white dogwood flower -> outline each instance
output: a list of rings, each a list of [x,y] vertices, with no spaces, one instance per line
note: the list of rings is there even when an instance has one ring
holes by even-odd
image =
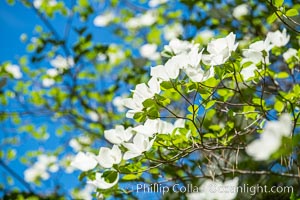
[[[125,107],[123,103],[123,98],[124,100],[123,94],[122,96],[118,96],[114,97],[113,101],[112,102],[115,107],[116,107],[119,112],[123,112],[125,111]]]
[[[109,12],[105,13],[106,14],[96,16],[93,21],[94,25],[98,27],[104,27],[108,25],[114,18],[115,16],[113,12]]]
[[[210,54],[203,55],[203,62],[208,65],[212,65],[212,66],[224,64],[228,59],[230,56],[232,51],[235,51],[238,45],[237,42],[235,45],[235,41],[236,35],[231,32],[229,35],[224,38],[220,38],[212,41],[209,43],[208,42],[207,50],[209,53]]]
[[[74,62],[72,58],[71,57],[65,58],[63,56],[59,55],[57,56],[53,59],[50,62],[51,65],[57,69],[60,70],[71,68],[74,64]]]
[[[287,33],[287,30],[284,28],[282,32],[281,32],[278,30],[274,32],[270,32],[267,34],[267,38],[269,38],[269,39],[273,45],[277,46],[278,47],[282,47],[286,45],[289,41],[290,37]]]
[[[107,182],[103,176],[103,173],[96,173],[95,178],[96,179],[92,181],[88,181],[87,183],[92,185],[97,188],[102,189],[107,189],[112,187],[116,184],[118,183],[119,177],[119,173],[117,173],[117,176],[115,180],[111,183]]]
[[[150,0],[148,4],[149,6],[153,8],[154,7],[156,7],[169,1],[167,0]]]
[[[249,47],[249,49],[245,49],[243,52],[243,55],[244,57],[241,63],[242,64],[246,63],[247,62],[251,62],[256,65],[257,64],[261,62],[268,64],[269,62],[269,52],[273,47],[269,38],[267,37],[263,42],[262,40],[252,43]]]
[[[45,3],[48,5],[46,6],[50,6],[51,7],[56,5],[57,3],[57,1],[55,0],[34,0],[33,2],[33,6],[36,8],[40,8],[44,2]]]
[[[114,144],[116,144],[118,145],[128,141],[132,138],[133,134],[133,129],[130,127],[125,130],[123,126],[122,125],[118,125],[114,128],[116,129],[112,129],[106,130],[104,131],[104,135],[105,139]]]
[[[242,69],[240,73],[243,77],[243,78],[246,82],[249,78],[251,78],[255,76],[255,70],[257,70],[259,69],[255,66],[257,65],[252,64],[251,65],[247,67]]]
[[[25,170],[24,173],[24,179],[28,182],[33,182],[40,178],[44,180],[45,180],[49,179],[50,175],[49,174],[44,168],[40,168],[40,166],[38,165],[33,165],[32,167]]]
[[[24,177],[27,182],[33,182],[41,178],[41,179],[45,180],[49,179],[50,175],[48,172],[57,172],[59,168],[57,161],[57,157],[56,157],[52,155],[50,156],[42,154],[37,157],[37,161],[29,168],[24,171]]]
[[[214,180],[216,181],[211,180],[207,180],[202,184],[200,188],[200,192],[189,193],[187,194],[188,200],[232,200],[236,198],[237,194],[237,190],[239,178],[235,177],[234,179],[225,181],[226,182],[222,182],[219,180]]]
[[[250,143],[246,148],[246,150],[247,154],[254,158],[254,159],[259,161],[263,160],[267,160],[274,152],[276,152],[281,145],[281,141],[283,136],[288,137],[290,134],[292,130],[292,123],[291,118],[288,113],[287,115],[286,113],[281,115],[278,121],[268,121],[265,126],[262,133],[260,138]]]
[[[207,44],[214,36],[214,32],[211,30],[206,30],[208,29],[204,30],[200,32],[197,34],[197,39],[198,37],[201,38],[201,42],[205,44]]]
[[[79,152],[72,161],[70,165],[82,171],[87,171],[95,168],[97,164],[97,162],[95,157],[96,156],[88,152],[87,153]]]
[[[286,62],[291,58],[294,57],[298,60],[299,60],[299,58],[297,54],[299,52],[297,50],[293,48],[289,48],[284,54],[283,52],[283,57]]]
[[[164,46],[164,50],[168,52],[170,52],[176,55],[189,52],[193,47],[199,47],[199,44],[194,44],[187,41],[183,41],[176,38],[170,41],[169,44]]]
[[[146,12],[143,14],[135,16],[137,17],[132,18],[128,21],[125,24],[126,27],[130,29],[135,29],[140,27],[149,26],[153,25],[157,20],[157,12],[154,10],[150,10]]]
[[[122,153],[118,146],[116,145],[115,145],[111,148],[113,149],[110,149],[106,147],[102,147],[100,148],[98,156],[96,158],[99,164],[104,168],[111,168],[114,164],[118,164],[121,162],[122,158]]]
[[[97,122],[99,120],[99,116],[97,112],[93,111],[88,111],[87,114],[89,118],[90,119],[94,122]]]
[[[150,74],[151,76],[163,81],[167,81],[171,79],[176,79],[179,75],[181,69],[183,70],[192,81],[197,82],[205,81],[206,80],[213,76],[214,76],[214,69],[211,67],[209,71],[204,71],[201,67],[200,63],[202,56],[202,54],[203,50],[199,52],[199,49],[197,45],[193,45],[195,46],[188,47],[182,51],[179,55],[174,56],[169,59],[163,67],[163,65],[159,65],[155,67],[152,67],[151,70]]]
[[[163,29],[163,34],[164,38],[168,41],[175,39],[182,35],[184,31],[183,26],[179,23],[175,23],[171,25],[166,25]]]
[[[44,78],[42,81],[42,85],[45,87],[50,87],[55,84],[55,80],[51,78]]]
[[[148,82],[148,84],[143,83],[136,85],[136,86],[135,90],[132,90],[133,94],[133,97],[131,98],[127,98],[123,100],[124,105],[131,110],[130,110],[126,113],[126,117],[131,118],[133,117],[136,112],[140,112],[143,108],[143,107],[142,103],[147,99],[152,98],[155,94],[159,94],[160,92],[160,84],[156,77],[152,77]]]
[[[12,75],[15,79],[19,79],[22,78],[22,73],[19,66],[17,65],[12,65],[10,64],[5,66],[5,70]]]
[[[144,152],[149,150],[152,147],[154,140],[155,139],[149,140],[149,137],[146,136],[141,134],[137,134],[133,139],[133,142],[131,143],[126,143],[122,144],[128,149],[128,151],[124,153],[123,159],[126,160],[139,156]]]
[[[233,13],[232,13],[235,18],[238,19],[242,19],[242,17],[249,14],[249,8],[247,4],[243,4],[236,6],[233,11]]]
[[[57,69],[55,68],[49,68],[51,69],[47,69],[46,73],[49,77],[53,77],[52,78],[57,76],[59,73]]]
[[[185,125],[185,120],[181,119],[176,120],[173,124],[169,122],[161,120],[162,119],[147,119],[143,125],[139,125],[136,127],[132,129],[138,133],[136,134],[142,134],[145,136],[149,137],[153,137],[155,133],[162,134],[171,134],[175,128],[183,128]]]
[[[159,59],[160,55],[156,50],[157,50],[157,45],[155,44],[144,44],[140,49],[139,51],[142,57],[146,58],[150,60],[155,60]]]

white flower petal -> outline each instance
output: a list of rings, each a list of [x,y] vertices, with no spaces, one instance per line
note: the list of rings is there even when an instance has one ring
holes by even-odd
[[[91,154],[87,153],[79,152],[75,157],[73,161],[71,162],[71,166],[75,167],[76,168],[81,170],[82,171],[87,171],[95,168],[97,164],[97,161],[95,160],[95,156]]]

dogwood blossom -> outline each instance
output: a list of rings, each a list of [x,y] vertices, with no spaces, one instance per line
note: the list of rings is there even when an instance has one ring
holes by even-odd
[[[201,68],[200,63],[202,56],[203,49],[201,52],[199,52],[197,47],[193,47],[189,53],[187,55],[186,53],[185,60],[186,62],[183,68],[183,69],[189,78],[194,82],[199,82],[204,81],[210,78],[210,77],[214,76],[214,69],[212,66],[209,71],[206,72]]]
[[[190,52],[193,47],[199,47],[199,44],[194,44],[187,41],[183,41],[176,38],[170,41],[169,44],[164,46],[164,50],[166,51],[174,54],[177,55],[184,53]]]
[[[164,66],[163,65],[159,65],[155,67],[152,67],[151,70],[150,75],[159,79],[163,81],[167,81],[171,79],[175,79],[179,76],[180,70],[185,68],[187,72],[189,75],[189,71],[194,69],[188,69],[191,68],[195,68],[200,69],[199,66],[200,61],[202,56],[202,50],[199,54],[198,49],[198,45],[196,44],[192,44],[183,42],[179,40],[172,40],[169,45],[170,46],[165,46],[165,50],[175,53],[176,55],[172,57],[166,62]],[[179,51],[172,50],[177,48],[177,46],[182,49]]]
[[[163,81],[167,81],[171,79],[176,79],[179,75],[180,71],[186,63],[185,62],[185,55],[181,54],[181,55],[174,56],[167,61],[163,67],[163,65],[159,65],[151,68],[151,72],[150,74],[151,76]]]
[[[114,19],[115,15],[114,16],[113,12],[109,12],[105,13],[106,14],[96,16],[93,21],[94,25],[100,27],[104,27],[106,26]]]
[[[286,29],[284,28],[282,32],[281,32],[278,30],[274,32],[270,32],[267,34],[267,38],[270,40],[272,44],[278,47],[282,47],[286,45],[289,41],[290,37],[287,33]]]
[[[246,81],[251,78],[255,76],[255,70],[257,70],[259,69],[255,66],[257,65],[252,64],[250,65],[249,66],[242,69],[240,73],[243,77],[244,80]]]
[[[243,53],[244,58],[243,59],[241,63],[242,64],[247,62],[251,62],[256,65],[257,64],[261,62],[263,62],[267,64],[269,63],[269,52],[273,47],[273,45],[271,43],[270,38],[267,37],[264,41],[261,40],[251,44],[249,47],[249,49],[244,50]]]
[[[299,58],[297,54],[299,52],[297,50],[293,48],[289,48],[284,54],[283,52],[283,57],[286,62],[291,58],[294,57],[298,60],[299,60]]]
[[[183,34],[184,30],[181,24],[179,23],[175,23],[171,25],[166,25],[163,29],[163,35],[166,40],[169,41],[177,38]]]
[[[71,57],[65,58],[63,56],[59,55],[57,56],[53,59],[50,62],[51,65],[57,69],[61,71],[61,70],[71,68],[74,64],[74,62],[72,58]]]
[[[210,30],[206,30],[208,29],[204,30],[200,32],[197,34],[197,38],[201,38],[201,42],[205,44],[207,44],[211,39],[212,38],[214,37],[214,32]]]
[[[104,135],[105,139],[114,144],[116,144],[118,145],[128,141],[132,138],[133,134],[133,129],[130,127],[129,127],[125,130],[123,126],[122,125],[118,125],[114,128],[116,129],[112,129],[106,130],[104,131]]]
[[[112,102],[115,107],[116,107],[119,112],[123,112],[125,111],[125,107],[123,103],[123,101],[124,97],[122,96],[118,96],[114,97],[114,98]]]
[[[95,168],[98,162],[96,160],[95,155],[92,154],[88,152],[87,153],[81,152],[79,152],[75,157],[73,161],[71,162],[71,166],[72,166],[82,171],[87,171]]]
[[[183,128],[185,125],[185,120],[181,119],[176,120],[173,124],[169,122],[161,120],[162,119],[147,119],[143,125],[139,125],[133,128],[133,130],[137,132],[137,134],[142,134],[145,136],[149,137],[153,137],[155,133],[162,134],[171,134],[175,128]]]
[[[278,121],[268,121],[265,126],[262,133],[260,138],[250,143],[246,148],[246,150],[247,154],[254,158],[254,159],[259,161],[263,160],[267,160],[281,145],[281,141],[283,136],[288,137],[290,134],[292,130],[292,124],[291,117],[287,114],[282,114],[279,119]]]
[[[54,6],[58,3],[57,2],[56,0],[46,0],[48,1],[44,0],[34,0],[33,2],[33,6],[36,8],[40,8],[41,7],[43,2],[47,3],[47,6],[51,6],[49,7]]]
[[[241,4],[234,8],[233,13],[232,13],[235,18],[238,19],[242,19],[242,17],[249,14],[249,8],[247,4]]]
[[[238,45],[239,44],[235,44],[235,41],[236,35],[231,32],[229,35],[224,38],[220,38],[212,41],[209,43],[208,42],[207,50],[209,53],[210,54],[203,55],[203,62],[208,65],[212,65],[212,66],[224,64],[228,59],[230,56],[232,51],[235,51]]]
[[[73,190],[71,194],[72,195],[72,199],[76,199],[89,200],[93,200],[93,198],[92,194],[95,190],[95,187],[93,185],[87,184],[83,189],[79,190]]]
[[[5,70],[12,75],[15,79],[19,79],[22,78],[22,73],[19,66],[17,65],[12,65],[10,64],[5,66]]]
[[[121,162],[122,158],[122,153],[118,146],[116,145],[115,145],[111,148],[113,149],[110,149],[106,147],[102,147],[100,148],[98,156],[96,158],[99,164],[104,168],[110,168],[114,165],[112,164],[118,164]]]
[[[133,97],[131,98],[127,98],[123,100],[124,105],[131,110],[130,110],[126,113],[126,117],[131,118],[133,117],[136,112],[140,112],[143,108],[143,107],[142,103],[147,99],[152,98],[155,94],[159,94],[160,92],[160,84],[156,77],[152,77],[148,82],[148,86],[144,83],[138,84],[135,89],[136,90],[132,90],[133,94]]]
[[[42,85],[45,87],[50,87],[55,84],[55,80],[51,78],[44,78],[42,81]]]
[[[86,146],[90,145],[92,141],[91,140],[89,137],[82,135],[77,138],[72,138],[69,142],[69,146],[72,147],[75,152],[77,152],[81,151],[84,147],[86,144]]]
[[[215,181],[211,180],[207,180],[202,184],[200,188],[200,192],[190,193],[187,194],[188,199],[191,200],[231,200],[235,199],[237,194],[237,190],[239,178],[235,177],[234,179],[225,181],[224,183],[218,180]]]
[[[141,15],[137,15],[136,17],[132,18],[127,22],[125,24],[126,27],[130,29],[134,29],[145,26],[150,26],[154,24],[157,20],[157,12],[154,10],[150,10]]]
[[[150,7],[156,7],[169,1],[167,0],[150,0],[148,4]]]
[[[62,166],[62,167],[67,174],[70,174],[74,172],[75,168],[72,166],[71,167],[71,163],[75,156],[70,154],[65,155],[63,158],[62,157],[59,161],[60,166]]]
[[[46,170],[39,165],[33,165],[32,167],[25,170],[24,173],[24,179],[28,182],[33,182],[40,178],[44,180],[45,180],[49,179],[50,175],[49,174]]]
[[[163,67],[163,65],[159,65],[155,67],[152,67],[151,70],[150,74],[151,76],[163,81],[167,81],[171,79],[176,79],[179,75],[181,69],[183,70],[192,81],[197,82],[205,81],[206,80],[213,76],[214,76],[214,70],[212,66],[209,70],[205,72],[201,67],[200,63],[202,56],[202,54],[203,50],[199,52],[199,50],[198,45],[194,45],[190,47],[189,47],[183,51],[179,54],[170,58],[165,64]]]
[[[140,134],[136,134],[134,138],[132,143],[125,143],[122,145],[128,149],[129,150],[124,153],[123,159],[126,160],[139,156],[144,152],[149,150],[152,146],[154,141],[154,139],[150,140],[150,138],[144,135]]]
[[[133,97],[135,100],[135,97],[143,100],[150,98],[152,98],[155,94],[159,94],[160,92],[160,84],[157,79],[152,77],[148,82],[147,86],[145,83],[139,84],[136,87],[132,92],[134,92],[134,97]]]
[[[96,173],[95,176],[95,180],[91,181],[88,181],[87,183],[92,185],[97,188],[102,189],[107,189],[113,187],[116,183],[117,185],[117,183],[119,179],[119,173],[117,173],[117,176],[115,180],[113,181],[115,182],[110,183],[106,181],[105,180],[103,176],[103,173]]]
[[[29,168],[24,171],[24,176],[25,180],[29,182],[33,182],[40,178],[44,180],[47,180],[50,176],[50,174],[48,172],[48,171],[53,172],[57,172],[59,168],[58,164],[57,163],[57,159],[55,156],[51,156],[45,155],[42,154],[37,157],[37,161],[33,164],[33,166]]]
[[[155,44],[147,44],[143,45],[140,49],[140,53],[142,57],[147,58],[150,60],[157,60],[160,56],[160,54],[156,51],[157,49],[157,45]]]
[[[49,68],[51,69],[47,69],[46,74],[50,77],[56,77],[59,73],[57,69],[55,68]]]
[[[99,120],[99,116],[97,112],[93,111],[89,111],[88,113],[87,111],[87,114],[89,117],[93,122],[97,122]]]

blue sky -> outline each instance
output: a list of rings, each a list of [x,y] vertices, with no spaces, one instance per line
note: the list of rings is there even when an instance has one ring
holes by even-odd
[[[0,23],[1,25],[0,36],[1,34],[0,41],[1,46],[0,51],[0,62],[8,60],[13,60],[25,53],[25,46],[20,40],[20,35],[24,32],[28,33],[32,33],[32,31],[36,23],[40,23],[39,19],[34,15],[33,11],[26,8],[19,3],[15,4],[14,6],[10,6],[3,0],[0,3]]]
[[[0,34],[0,63],[6,61],[10,61],[13,63],[17,63],[18,58],[26,54],[26,44],[21,42],[20,37],[21,33],[26,33],[28,37],[32,36],[34,28],[37,24],[42,25],[41,20],[36,15],[33,10],[28,9],[18,2],[13,6],[9,6],[4,0],[0,0],[0,23],[1,27]],[[23,177],[23,171],[27,168],[17,160],[24,152],[37,149],[39,144],[29,136],[22,135],[18,138],[22,141],[19,146],[15,147],[17,152],[17,158],[11,162],[8,163],[9,167],[12,169],[22,177]],[[51,136],[43,148],[48,149],[54,149],[57,145],[59,141],[55,136],[55,124],[49,120],[49,116],[40,116],[33,122],[37,125],[45,123],[45,122],[53,128],[47,129]],[[58,175],[60,179],[68,189],[74,183],[78,184],[79,182],[77,178],[78,172],[73,175]],[[45,187],[53,188],[53,184],[48,180],[45,185],[39,188],[32,185],[35,191],[40,193],[45,190]],[[4,108],[2,106],[0,110],[15,110],[16,106],[14,103],[10,103],[9,107]],[[14,184],[10,189],[17,187],[22,189],[26,189],[16,180],[14,180]],[[10,121],[3,122],[5,130],[7,129],[11,130],[11,123]],[[62,21],[55,19],[53,23],[58,25],[62,25]],[[0,184],[7,182],[2,175],[0,179]],[[21,123],[27,123],[27,120],[31,120],[23,117]],[[0,173],[6,173],[7,171],[0,167]],[[12,147],[7,146],[3,149],[7,150]],[[0,197],[3,195],[0,190]],[[4,137],[1,135],[0,140]]]
[[[5,0],[0,0],[0,23],[1,27],[0,34],[0,63],[7,61],[9,61],[14,64],[17,64],[20,57],[27,54],[26,49],[26,43],[22,43],[20,39],[21,34],[25,33],[29,40],[34,34],[34,29],[36,25],[41,25],[46,30],[47,30],[42,21],[33,10],[25,7],[19,2],[12,6],[8,5]],[[50,127],[47,131],[50,135],[50,139],[43,143],[40,143],[34,140],[30,135],[20,134],[19,139],[21,141],[20,145],[14,147],[17,152],[17,158],[6,164],[22,177],[26,166],[20,163],[18,159],[27,151],[39,149],[45,149],[45,151],[56,148],[62,141],[67,143],[66,138],[62,139],[55,136],[56,128],[64,122],[54,122],[50,120],[50,115],[42,115],[36,118],[30,119],[30,116],[23,118],[21,123],[24,124],[33,122],[37,126],[45,123]],[[121,41],[117,38],[113,37],[109,29],[105,28],[98,28],[92,25],[92,17],[88,22],[90,31],[92,31],[94,37],[93,40],[105,43],[109,43],[113,42],[118,43]],[[49,179],[57,179],[63,185],[64,189],[70,189],[76,185],[80,184],[80,182],[77,178],[79,174],[79,171],[75,171],[75,173],[71,175],[65,174],[55,174]],[[56,15],[54,19],[50,23],[57,29],[60,34],[63,34],[64,28],[60,28],[66,24],[66,19]],[[53,181],[48,180],[41,187],[37,187],[33,184],[30,184],[36,193],[45,193],[50,187],[50,192],[54,188]],[[15,103],[11,102],[8,107],[4,107],[0,106],[0,110],[13,111],[20,109]],[[6,129],[13,130],[9,132],[15,133],[11,121],[7,120],[0,125],[4,125]],[[15,180],[11,188],[4,188],[10,190],[15,187],[25,189],[19,181]],[[5,176],[0,176],[0,185],[6,182]],[[13,147],[6,145],[3,150],[6,151]],[[8,173],[4,169],[0,167],[0,173]],[[77,27],[82,22],[74,21]],[[0,136],[0,145],[2,139],[6,136]],[[71,33],[71,40],[75,37]],[[42,64],[48,66],[47,62]],[[0,189],[0,199],[2,194]],[[73,132],[72,134],[76,135],[77,133]],[[96,11],[95,15],[100,11]],[[66,1],[67,4],[70,1]]]

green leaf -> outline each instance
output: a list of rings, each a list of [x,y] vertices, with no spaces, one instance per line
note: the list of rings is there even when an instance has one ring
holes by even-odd
[[[281,7],[283,5],[284,1],[285,0],[275,0],[274,3],[275,6],[277,7]]]
[[[142,103],[145,108],[150,107],[156,104],[156,102],[152,99],[147,99]]]
[[[111,171],[105,171],[102,175],[102,176],[106,182],[111,183],[112,183],[117,179],[118,173],[119,172],[115,171],[109,170]]]
[[[205,109],[209,109],[210,108],[215,104],[216,100],[211,100],[206,104]]]
[[[274,13],[267,18],[267,22],[268,24],[272,24],[277,18],[277,15]]]
[[[286,72],[281,72],[277,74],[276,77],[276,78],[281,79],[288,78],[289,76],[290,75]]]
[[[82,181],[85,176],[86,178],[87,172],[82,172],[79,176],[78,178],[80,182],[81,181]]]
[[[209,128],[210,129],[214,131],[218,131],[222,128],[218,125],[217,124],[213,125],[210,125]]]
[[[15,149],[9,149],[7,153],[7,158],[8,160],[12,160],[16,157],[16,153],[17,154]]]
[[[134,114],[133,118],[138,122],[144,122],[146,120],[146,116],[145,116],[144,112],[138,112]]]
[[[122,180],[135,180],[139,178],[139,175],[135,174],[128,174],[124,176],[123,176]]]
[[[15,4],[15,0],[6,0],[9,5],[14,5]]]
[[[282,112],[285,106],[283,102],[279,101],[276,101],[275,106],[274,104],[274,109],[278,112]]]
[[[300,15],[299,14],[298,10],[294,9],[290,9],[284,14],[289,17]]]
[[[206,138],[216,138],[216,135],[212,133],[207,133],[203,136]]]
[[[168,81],[165,81],[160,84],[161,88],[167,90],[173,88],[173,87],[172,83]]]

